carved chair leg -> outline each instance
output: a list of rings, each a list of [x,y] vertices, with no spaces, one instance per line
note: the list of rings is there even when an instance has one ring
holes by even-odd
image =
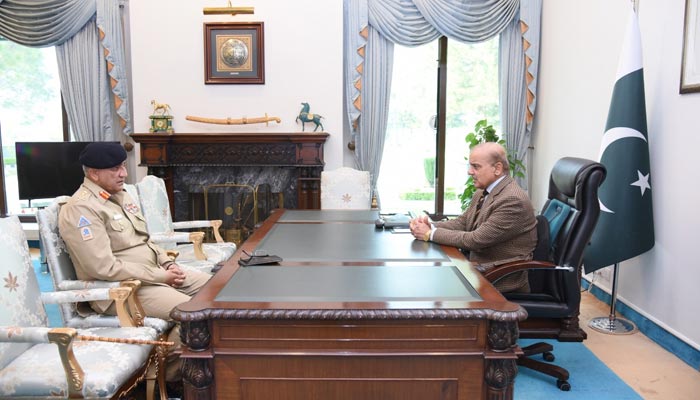
[[[204,232],[193,232],[189,234],[191,242],[192,240],[195,257],[198,260],[206,260],[207,258],[203,250],[203,244]]]

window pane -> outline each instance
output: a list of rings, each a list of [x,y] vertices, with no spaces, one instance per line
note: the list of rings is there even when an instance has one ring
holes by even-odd
[[[17,172],[15,160],[15,141],[63,141],[62,112],[57,62],[54,48],[32,48],[19,45],[9,41],[0,39],[0,112],[0,125],[2,136],[2,149],[5,174],[5,187],[9,214],[34,214],[33,210],[28,208],[28,202],[19,200],[18,193]],[[33,200],[31,205],[34,207],[40,205],[41,201]]]
[[[458,196],[463,192],[465,183],[468,178],[466,157],[468,157],[469,149],[465,139],[467,134],[474,131],[474,126],[479,120],[487,119],[500,135],[498,79],[498,37],[488,41],[475,44],[465,44],[452,40],[448,40],[446,107],[446,154],[444,214],[461,214],[461,203]]]
[[[436,131],[431,122],[436,114],[437,94],[437,41],[429,44],[412,48],[395,45],[391,96],[384,150],[378,183],[382,212],[399,212],[433,210],[434,202],[433,176],[431,166],[436,154]]]

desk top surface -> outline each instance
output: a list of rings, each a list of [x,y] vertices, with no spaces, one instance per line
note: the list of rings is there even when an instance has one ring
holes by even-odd
[[[299,222],[299,213],[287,210],[276,210],[239,248],[233,256],[191,300],[176,307],[171,314],[178,321],[241,319],[331,319],[335,320],[380,319],[433,319],[456,318],[508,320],[522,320],[527,316],[522,308],[505,300],[501,294],[473,268],[457,248],[414,240],[411,235],[376,229],[373,224],[338,219],[346,212],[304,211],[308,222]],[[238,261],[243,255],[261,249],[284,258],[278,266],[240,267]],[[286,222],[281,220],[287,213],[291,215]]]
[[[340,223],[324,223],[278,224],[273,226],[255,249],[259,251],[279,256],[286,261],[301,261],[334,263],[341,262],[392,261],[419,261],[445,262],[450,261],[439,245],[431,242],[416,241],[410,233],[395,233],[390,230],[375,229],[374,224]]]
[[[481,300],[481,297],[456,267],[382,266],[305,266],[298,267],[258,266],[241,268],[237,271],[216,297],[216,301],[239,302],[313,302],[318,303],[357,302],[430,302],[432,309],[434,301],[455,301],[468,302]],[[318,308],[325,308],[322,303]]]
[[[281,223],[286,222],[345,222],[374,223],[379,217],[379,210],[286,210],[277,222]]]

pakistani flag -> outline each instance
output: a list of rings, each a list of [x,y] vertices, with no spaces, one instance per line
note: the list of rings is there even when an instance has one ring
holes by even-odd
[[[645,252],[652,248],[655,242],[653,225],[651,180],[645,105],[645,100],[640,32],[636,15],[631,9],[622,54],[620,58],[607,121],[600,151],[600,162],[607,168],[607,176],[599,190],[600,216],[590,244],[584,255],[584,264],[586,273],[632,258]]]

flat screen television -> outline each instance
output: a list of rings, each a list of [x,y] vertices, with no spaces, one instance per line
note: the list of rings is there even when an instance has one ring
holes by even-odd
[[[52,198],[63,195],[72,195],[83,182],[84,174],[79,159],[79,154],[89,142],[15,142],[19,199],[27,200]]]

